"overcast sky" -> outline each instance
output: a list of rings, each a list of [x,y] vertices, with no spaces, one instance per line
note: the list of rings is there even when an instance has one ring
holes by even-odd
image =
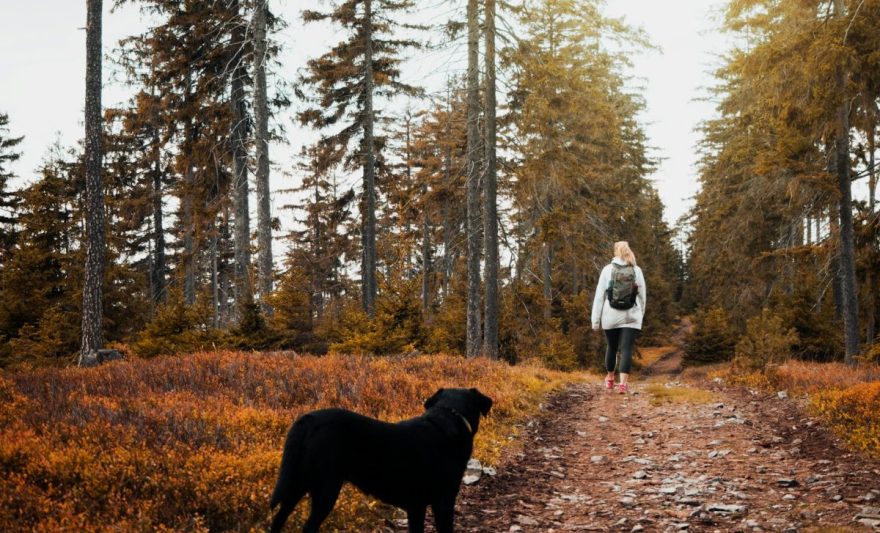
[[[610,0],[605,11],[611,16],[624,17],[631,24],[643,28],[659,50],[635,57],[633,75],[640,79],[648,106],[643,119],[651,145],[662,162],[653,179],[666,206],[666,220],[673,222],[686,211],[697,186],[695,146],[699,138],[694,128],[713,113],[713,104],[696,100],[705,95],[704,88],[713,84],[711,72],[729,45],[727,39],[717,31],[720,0]],[[13,169],[22,180],[30,181],[49,147],[59,136],[63,144],[73,144],[82,137],[85,54],[85,0],[44,0],[32,2],[0,1],[0,112],[9,113],[11,133],[26,136],[21,146],[22,158]],[[324,28],[302,28],[299,18],[302,0],[272,0],[273,9],[279,10],[291,25],[277,38],[285,45],[284,70],[278,74],[293,79],[305,60],[325,51],[335,37]],[[420,55],[406,65],[407,79],[437,90],[447,77],[459,73],[464,67],[462,50],[453,50]],[[104,33],[104,54],[111,54],[119,39],[141,31],[148,24],[135,8],[109,13],[110,0],[105,0]],[[290,136],[289,145],[273,147],[274,189],[292,188],[291,177],[282,177],[281,171],[291,168],[293,155],[310,135],[295,129],[287,116],[283,118]],[[103,98],[106,106],[126,100],[130,90],[112,79],[112,69],[106,68]],[[449,6],[432,0],[424,15],[427,23],[438,23],[448,15]]]

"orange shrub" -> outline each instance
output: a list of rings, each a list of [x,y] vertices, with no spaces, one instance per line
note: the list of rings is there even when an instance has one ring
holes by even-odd
[[[836,432],[856,448],[875,456],[880,457],[880,380],[870,383],[860,383],[842,390],[830,390],[818,393],[812,397],[812,405],[816,412],[825,419]]]
[[[492,465],[519,421],[535,412],[540,401],[553,389],[583,376],[449,356],[372,358],[339,356],[317,357],[223,352],[127,361],[90,369],[45,369],[22,372],[0,372],[0,530],[205,530],[236,530],[266,529],[269,517],[268,496],[273,487],[286,431],[298,415],[317,408],[339,406],[391,421],[420,414],[423,401],[441,386],[476,386],[495,400],[492,416],[482,424],[475,444],[475,456]],[[389,515],[389,509],[347,489],[326,527],[359,531]],[[301,525],[306,505],[301,505],[293,520]]]
[[[810,393],[834,389],[842,389],[855,384],[880,380],[880,366],[868,364],[852,366],[841,363],[819,363],[791,360],[778,367],[770,373],[770,378],[775,387],[797,393]]]
[[[764,371],[739,372],[734,365],[718,375],[740,385],[769,390],[786,390],[790,393],[808,396],[812,410],[840,436],[846,440],[855,448],[880,457],[880,366],[873,364],[862,364],[858,366],[851,366],[841,363],[820,363],[791,360],[776,367],[769,367]]]
[[[710,374],[710,377],[722,377],[733,383],[749,387],[770,390],[785,390],[793,394],[809,394],[829,390],[843,389],[852,385],[880,380],[880,366],[869,364],[851,366],[841,363],[827,363],[807,362],[792,359],[778,366],[769,366],[763,370],[744,369],[735,365],[731,365],[717,372]]]

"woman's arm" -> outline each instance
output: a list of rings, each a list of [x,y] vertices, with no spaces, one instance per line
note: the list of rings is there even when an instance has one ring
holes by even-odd
[[[637,300],[643,314],[644,315],[646,304],[647,291],[645,279],[641,268],[637,268],[637,277],[636,282],[638,286]]]
[[[601,315],[606,295],[606,291],[608,283],[607,267],[602,269],[593,302],[591,317],[592,328],[597,330],[601,328]]]

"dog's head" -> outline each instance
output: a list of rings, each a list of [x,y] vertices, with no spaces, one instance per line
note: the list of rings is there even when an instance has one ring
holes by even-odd
[[[436,407],[445,408],[464,417],[471,426],[473,435],[478,430],[480,415],[487,416],[493,404],[493,400],[475,388],[441,388],[423,404],[426,410]]]

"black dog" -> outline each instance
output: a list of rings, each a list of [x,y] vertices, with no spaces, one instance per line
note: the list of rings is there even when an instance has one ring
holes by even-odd
[[[288,434],[283,453],[279,475],[270,503],[271,508],[280,507],[271,524],[271,532],[278,533],[299,501],[307,492],[311,497],[311,512],[303,529],[303,533],[315,533],[333,509],[343,483],[349,481],[364,492],[407,511],[410,533],[423,533],[427,505],[431,505],[438,533],[453,532],[454,506],[466,465],[470,457],[481,414],[487,416],[493,401],[474,388],[467,389],[439,389],[424,405],[426,412],[421,416],[394,424],[383,422],[341,409],[326,409],[305,414],[294,423]]]

